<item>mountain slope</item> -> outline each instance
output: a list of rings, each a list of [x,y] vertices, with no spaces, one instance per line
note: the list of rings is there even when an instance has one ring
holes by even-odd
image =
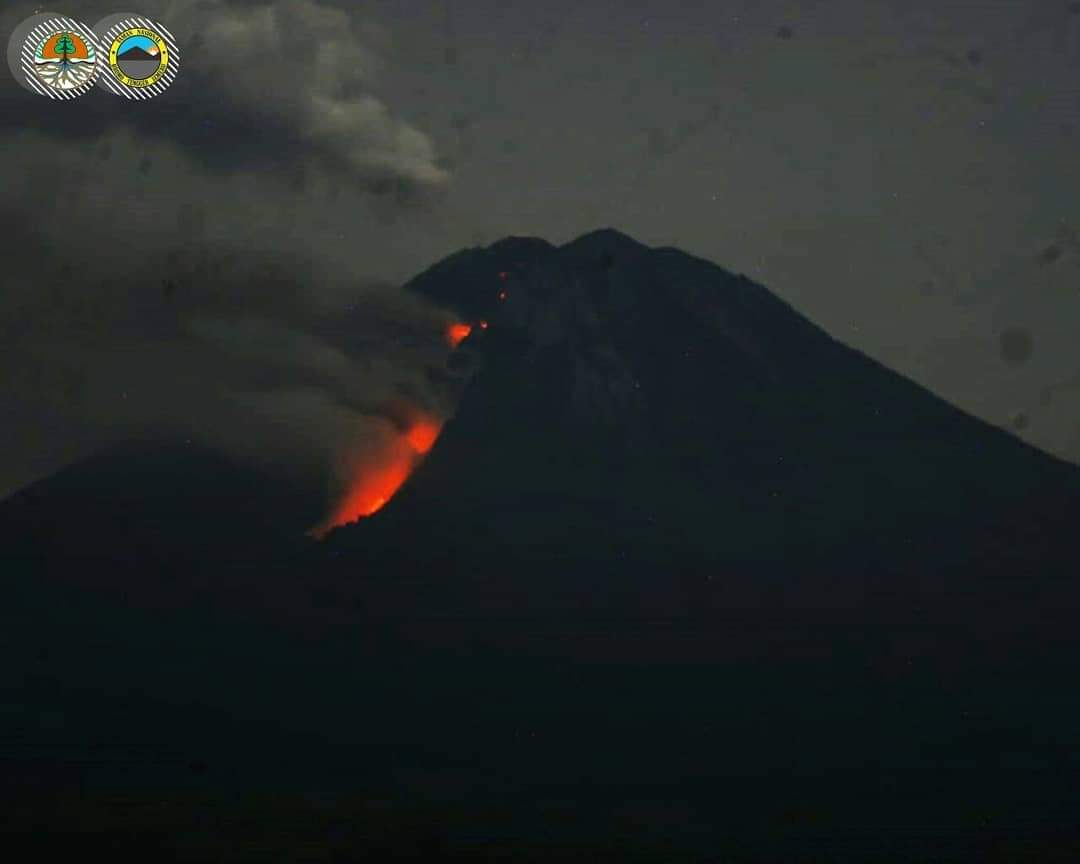
[[[617,593],[621,585],[676,586],[690,605],[761,601],[764,594],[802,605],[887,603],[898,593],[930,603],[959,603],[957,594],[975,589],[1038,594],[1048,585],[1067,590],[1080,562],[1071,527],[1080,515],[1080,471],[951,406],[914,383],[836,341],[752,281],[672,249],[651,249],[607,229],[557,248],[538,240],[514,238],[452,256],[413,280],[407,287],[489,327],[473,329],[457,362],[478,367],[457,412],[423,466],[384,511],[332,537],[334,554],[391,555],[399,570],[457,561],[470,573],[531,570],[549,592],[561,581]],[[529,591],[518,579],[506,602],[518,604]],[[599,589],[581,573],[601,569],[608,575]]]

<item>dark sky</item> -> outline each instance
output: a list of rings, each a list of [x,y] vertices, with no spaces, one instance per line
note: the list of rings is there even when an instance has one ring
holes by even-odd
[[[672,0],[377,0],[373,2],[142,2],[137,10],[169,25],[184,52],[179,79],[166,94],[137,105],[97,92],[63,105],[21,91],[9,76],[0,89],[1,220],[10,243],[0,301],[0,495],[139,425],[183,423],[200,437],[317,474],[345,443],[380,434],[379,404],[401,398],[444,412],[453,400],[426,372],[444,359],[439,314],[400,294],[397,284],[457,248],[522,233],[561,243],[596,227],[613,226],[649,244],[677,246],[758,280],[837,336],[969,410],[1075,462],[1080,460],[1080,6],[1063,0],[834,0],[827,2]],[[71,0],[60,10],[92,24],[114,7]],[[6,35],[37,7],[6,3],[0,22]]]

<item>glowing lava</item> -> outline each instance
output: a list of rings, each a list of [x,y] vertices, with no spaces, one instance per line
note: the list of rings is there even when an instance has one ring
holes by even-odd
[[[464,323],[455,323],[450,325],[447,331],[447,339],[452,347],[457,348],[470,334],[472,329],[471,325]]]
[[[416,421],[406,432],[405,439],[416,454],[424,455],[431,449],[437,439],[442,427],[434,419],[425,417]]]
[[[419,416],[408,428],[389,439],[380,451],[366,458],[357,465],[347,489],[326,520],[309,531],[310,536],[322,540],[334,529],[372,515],[381,509],[394,496],[436,441],[441,430],[441,424],[433,417]]]

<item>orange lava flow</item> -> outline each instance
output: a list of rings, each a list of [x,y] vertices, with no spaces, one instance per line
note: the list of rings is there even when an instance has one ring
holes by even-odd
[[[469,335],[472,329],[471,325],[464,323],[455,323],[450,325],[447,331],[447,339],[452,347],[457,348]]]
[[[372,515],[378,511],[394,496],[436,441],[441,430],[441,424],[432,417],[420,416],[402,433],[395,435],[380,452],[362,462],[357,468],[347,489],[326,520],[310,530],[309,535],[321,541],[334,529]]]
[[[433,446],[441,430],[440,426],[433,418],[423,417],[414,423],[405,434],[405,438],[412,450],[419,455],[426,454]]]

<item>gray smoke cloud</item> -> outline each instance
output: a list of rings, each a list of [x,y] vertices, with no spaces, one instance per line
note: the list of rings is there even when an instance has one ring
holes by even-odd
[[[421,220],[436,209],[449,178],[424,133],[397,117],[374,91],[386,37],[359,16],[304,0],[265,3],[144,2],[138,12],[168,25],[183,49],[180,75],[167,93],[141,104],[95,91],[72,103],[52,103],[7,81],[0,94],[0,144],[6,166],[0,221],[7,243],[0,317],[0,496],[111,439],[172,429],[309,480],[322,480],[342,449],[379,435],[403,402],[443,416],[452,409],[453,391],[437,373],[445,365],[444,314],[397,289],[383,255],[395,219]],[[63,12],[91,24],[110,9],[69,1]],[[0,15],[6,33],[36,8],[22,3]]]

